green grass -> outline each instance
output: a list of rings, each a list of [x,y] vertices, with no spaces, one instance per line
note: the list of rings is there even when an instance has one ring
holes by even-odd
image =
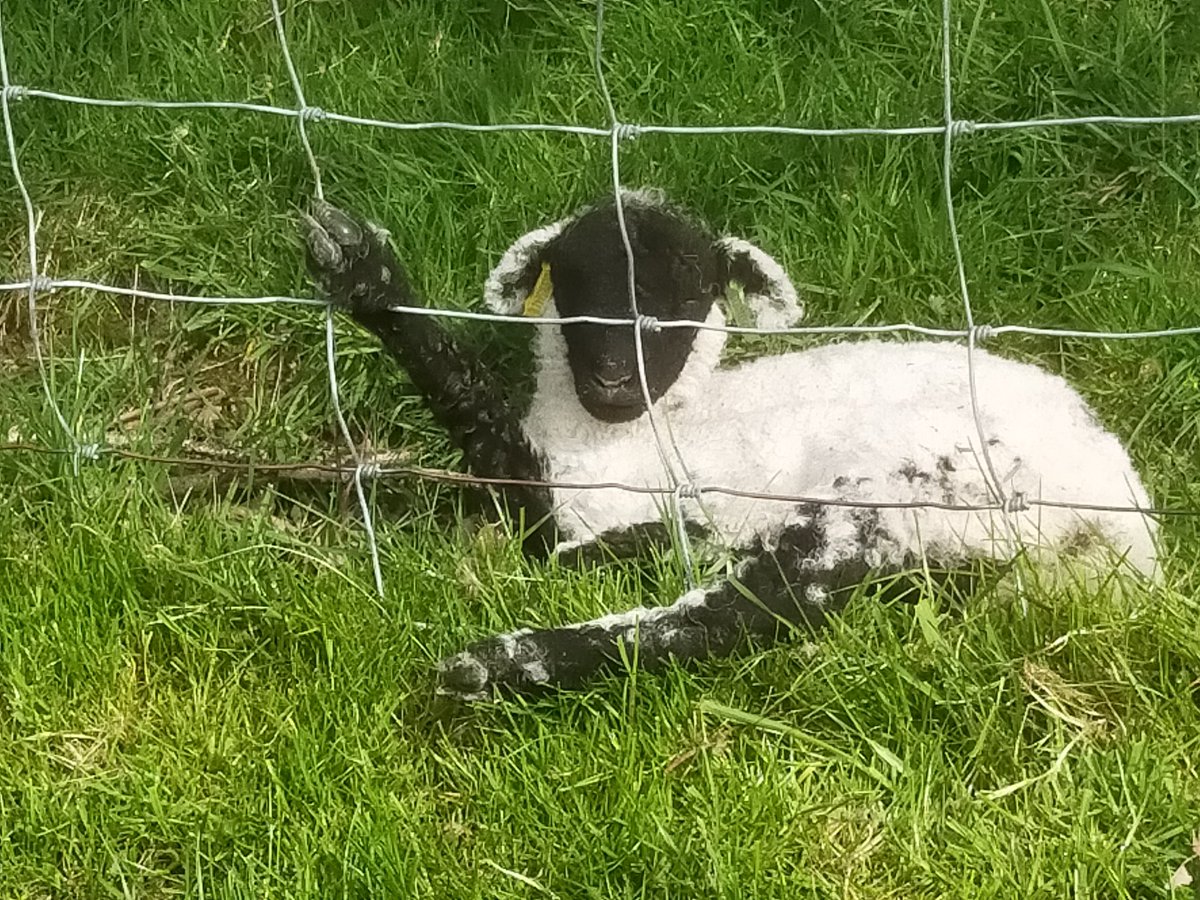
[[[511,545],[457,526],[457,492],[408,482],[378,487],[375,497],[388,596],[376,599],[355,506],[340,490],[250,490],[172,498],[161,467],[102,461],[74,474],[64,458],[0,453],[0,897],[164,897],[1160,897],[1200,823],[1200,617],[1196,522],[1167,523],[1169,584],[1152,595],[1035,591],[1028,613],[984,597],[953,613],[861,603],[823,640],[691,670],[605,681],[586,693],[486,708],[443,722],[428,711],[428,670],[435,660],[493,629],[559,622],[670,596],[681,580],[672,561],[581,576],[522,562]],[[200,294],[306,293],[294,217],[313,186],[291,121],[232,112],[101,110],[29,99],[12,107],[23,172],[42,217],[38,240],[47,272]],[[964,137],[954,155],[954,190],[977,320],[1113,330],[1195,324],[1200,306],[1200,127],[1036,131]],[[626,183],[658,185],[723,228],[761,242],[807,285],[812,323],[963,322],[940,185],[940,138],[643,137],[621,148]],[[611,2],[607,17],[608,78],[624,121],[677,123],[936,124],[941,116],[939,5],[711,0]],[[173,454],[192,441],[291,461],[335,452],[319,309],[178,308],[67,291],[42,299],[53,391],[81,436],[107,440],[121,415],[143,411],[126,436],[135,448]],[[379,118],[604,123],[590,60],[592,5],[355,1],[294,3],[288,31],[310,104]],[[471,307],[487,270],[514,237],[607,189],[607,141],[569,136],[396,133],[317,122],[310,128],[331,199],[384,220],[435,303]],[[955,2],[956,115],[983,120],[1095,113],[1200,111],[1200,7],[1155,0]],[[294,102],[265,3],[41,0],[2,7],[14,82],[94,96]],[[1160,505],[1200,507],[1200,340],[1106,343],[1012,338],[995,348],[1063,371],[1126,440]],[[339,324],[343,401],[356,436],[433,465],[454,464],[453,454],[405,383],[361,333]],[[23,296],[0,298],[0,441],[11,434],[61,446],[31,363]],[[24,214],[11,176],[0,182],[6,272],[24,277]],[[501,344],[514,381],[525,372],[524,330],[463,329]],[[181,397],[204,388],[207,406],[183,409]]]

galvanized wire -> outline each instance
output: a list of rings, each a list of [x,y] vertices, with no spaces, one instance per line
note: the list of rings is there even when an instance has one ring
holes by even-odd
[[[27,309],[31,342],[44,395],[57,423],[76,452],[82,447],[56,399],[50,385],[50,377],[43,352],[37,295],[44,286],[44,279],[40,276],[37,237],[37,214],[22,173],[13,125],[10,104],[22,94],[11,82],[4,39],[3,19],[0,14],[0,111],[2,115],[5,139],[13,178],[20,194],[26,215],[26,224],[29,276],[23,288],[27,294]],[[81,455],[76,453],[76,463]]]
[[[559,122],[517,122],[483,123],[452,121],[402,121],[351,115],[319,107],[296,108],[229,100],[163,100],[144,98],[106,98],[85,96],[62,91],[11,85],[8,93],[14,99],[34,98],[95,107],[160,110],[227,110],[287,117],[307,116],[321,121],[400,131],[456,131],[472,133],[564,133],[587,137],[610,137],[612,128]],[[945,124],[881,126],[820,127],[780,124],[686,125],[623,123],[624,136],[661,135],[676,136],[727,135],[772,135],[806,137],[883,137],[936,136],[945,133]],[[1077,128],[1089,126],[1140,127],[1200,124],[1200,113],[1151,116],[1097,115],[992,121],[957,120],[957,128],[964,134],[998,131]]]
[[[685,328],[722,332],[732,335],[815,336],[869,336],[907,334],[938,339],[966,339],[972,332],[967,328],[940,328],[905,322],[864,325],[795,326],[783,328],[728,325],[686,319],[649,321],[643,317],[642,326],[651,330]],[[327,301],[312,298],[281,295],[245,296],[191,295],[112,285],[91,280],[41,277],[34,282],[40,293],[68,289],[87,290],[110,295],[185,304],[214,305],[281,305],[327,307]],[[1059,328],[1011,324],[975,325],[976,342],[981,342],[1009,335],[1020,335],[1089,340],[1138,340],[1200,336],[1200,325],[1164,329],[1116,331]],[[477,321],[518,326],[558,326],[566,324],[590,324],[632,327],[639,320],[632,318],[594,316],[530,317],[457,309],[397,306],[389,309],[393,314]],[[27,279],[0,284],[0,291],[27,291],[32,283]]]
[[[336,337],[333,305],[327,303],[325,313],[325,341],[327,372],[331,404],[339,431],[356,463],[353,481],[367,539],[376,591],[382,599],[385,593],[376,532],[364,485],[364,476],[367,470],[356,446],[342,409],[337,371]],[[278,0],[270,0],[275,26],[288,72],[298,103],[296,121],[302,145],[314,178],[314,195],[317,200],[324,200],[321,171],[308,137],[306,123],[316,117],[310,114],[301,83],[290,52],[283,19]]]
[[[182,468],[233,471],[251,478],[257,474],[322,473],[350,483],[360,469],[370,470],[374,479],[414,479],[476,487],[532,487],[571,491],[591,491],[612,490],[635,494],[667,497],[675,492],[675,488],[613,481],[591,482],[493,477],[423,466],[400,466],[377,462],[374,458],[364,457],[346,464],[324,460],[297,462],[280,462],[245,459],[238,460],[206,456],[157,455],[114,446],[99,446],[94,455],[95,459],[108,458]],[[728,496],[759,501],[856,509],[886,510],[890,509],[913,510],[933,509],[952,512],[998,512],[1002,508],[999,503],[969,504],[929,500],[913,501],[872,501],[832,496],[803,495],[750,490],[720,485],[694,485],[697,493]],[[1098,504],[1085,501],[1025,498],[1027,506],[1140,515],[1163,518],[1200,517],[1200,508]],[[33,442],[20,441],[0,443],[0,453],[29,453],[53,456],[67,456],[72,451]]]
[[[656,412],[647,379],[644,346],[644,333],[657,327],[657,320],[642,316],[637,299],[635,258],[626,220],[620,170],[620,142],[637,134],[620,121],[604,74],[603,44],[605,0],[596,0],[596,17],[593,61],[596,78],[609,119],[611,179],[617,221],[626,260],[628,297],[634,320],[632,324],[640,390],[646,407],[647,418],[661,462],[672,486],[670,513],[674,521],[687,587],[691,590],[697,583],[683,508],[684,496],[700,497],[691,487],[692,476],[671,427],[666,405]],[[658,418],[660,412],[663,420],[663,429],[659,427]],[[676,468],[676,463],[683,474],[682,478]],[[665,430],[667,441],[662,438]]]

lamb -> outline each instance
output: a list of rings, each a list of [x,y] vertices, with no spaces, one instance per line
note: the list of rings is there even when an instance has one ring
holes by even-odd
[[[635,277],[646,385],[640,379],[634,327],[583,322],[538,326],[535,340],[536,390],[526,409],[509,403],[485,363],[459,346],[434,318],[395,311],[421,303],[382,229],[322,202],[303,218],[308,266],[320,290],[395,355],[477,476],[534,483],[502,487],[505,514],[522,529],[525,553],[574,563],[636,554],[672,538],[670,507],[703,546],[729,556],[728,575],[658,608],[639,608],[553,629],[518,630],[481,640],[439,664],[439,691],[466,700],[582,684],[605,670],[632,664],[645,668],[726,655],[746,645],[765,646],[803,627],[820,628],[862,585],[918,568],[954,583],[977,576],[981,565],[1010,566],[1020,555],[1046,561],[1068,556],[1097,571],[1119,567],[1141,578],[1157,578],[1155,521],[1143,512],[1150,500],[1124,448],[1065,381],[1037,367],[974,351],[980,420],[973,418],[966,352],[945,342],[866,341],[834,344],[722,368],[724,297],[738,283],[763,328],[787,326],[802,314],[798,294],[777,261],[749,242],[717,236],[655,192],[625,192],[622,201]],[[611,199],[524,235],[508,249],[484,285],[491,309],[514,315],[542,303],[541,315],[631,318],[628,256]],[[654,428],[669,428],[680,456],[673,461],[682,489],[665,472]],[[615,481],[660,492],[541,486]],[[822,499],[839,505],[746,497],[746,491]],[[1081,502],[1123,510],[1078,510],[1030,501]],[[736,489],[733,494],[696,490],[697,485]],[[694,321],[695,326],[660,327],[671,321]]]

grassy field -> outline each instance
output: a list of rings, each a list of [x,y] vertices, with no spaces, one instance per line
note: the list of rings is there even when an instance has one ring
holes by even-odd
[[[185,492],[161,467],[103,459],[74,474],[64,458],[0,451],[0,897],[1027,898],[1164,896],[1200,825],[1200,532],[1194,519],[1167,522],[1168,585],[1151,593],[1033,592],[1028,613],[984,597],[945,614],[934,597],[912,609],[859,603],[824,640],[686,671],[607,681],[582,694],[479,708],[448,722],[428,715],[428,670],[435,660],[493,629],[562,622],[668,596],[681,584],[674,563],[578,575],[528,564],[496,533],[457,526],[458,491],[409,481],[379,485],[374,495],[387,595],[377,599],[355,506],[340,488],[256,485]],[[93,109],[33,98],[12,105],[21,166],[38,210],[45,273],[205,295],[309,294],[295,237],[295,215],[313,188],[292,120],[238,112]],[[1200,323],[1200,126],[1025,131],[964,136],[954,154],[955,203],[978,321],[1143,330]],[[767,246],[809,290],[811,323],[963,323],[940,180],[941,138],[643,137],[622,147],[626,183],[659,185],[717,225]],[[612,0],[606,36],[609,82],[625,122],[936,125],[942,114],[938,3]],[[183,308],[66,290],[41,300],[53,392],[80,435],[165,455],[200,445],[289,461],[336,454],[319,308]],[[312,1],[291,4],[288,32],[310,103],[341,112],[405,120],[606,122],[591,66],[591,3]],[[608,141],[599,137],[387,132],[325,122],[310,126],[329,198],[386,222],[419,281],[438,304],[472,308],[487,270],[514,237],[607,189]],[[981,121],[1089,113],[1200,113],[1200,6],[1156,0],[955,0],[956,115]],[[13,83],[92,96],[294,103],[266,2],[206,0],[7,0],[0,9]],[[1160,506],[1200,507],[1200,339],[1091,343],[1011,338],[993,347],[1065,373],[1127,441]],[[404,381],[361,333],[338,325],[343,400],[355,438],[429,465],[454,465],[452,452]],[[0,296],[0,437],[62,446],[32,363],[24,295]],[[25,212],[7,171],[0,192],[5,281],[26,276]],[[524,375],[523,330],[467,326],[464,333],[503,345],[503,377]]]

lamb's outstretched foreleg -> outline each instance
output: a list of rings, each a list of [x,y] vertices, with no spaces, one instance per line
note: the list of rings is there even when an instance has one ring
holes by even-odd
[[[330,301],[379,338],[385,348],[397,357],[439,421],[462,449],[469,470],[479,476],[527,481],[542,479],[542,465],[525,437],[515,411],[497,389],[495,375],[458,344],[435,319],[422,315],[406,314],[396,309],[423,306],[406,272],[387,243],[387,233],[323,201],[317,201],[310,215],[302,217],[309,272]],[[536,554],[545,553],[554,541],[549,491],[536,487],[516,485],[503,488],[502,497],[512,518],[523,517],[529,535],[525,547]]]
[[[575,688],[596,675],[626,663],[651,670],[671,660],[686,661],[725,656],[747,644],[765,645],[788,635],[797,625],[817,629],[845,604],[854,587],[867,577],[870,567],[860,562],[821,563],[819,552],[823,542],[822,529],[815,521],[785,529],[774,549],[757,553],[740,563],[734,577],[709,588],[693,590],[669,606],[636,610],[554,629],[517,631],[481,641],[439,664],[439,691],[463,699],[480,699],[498,692],[528,692],[549,686]]]

